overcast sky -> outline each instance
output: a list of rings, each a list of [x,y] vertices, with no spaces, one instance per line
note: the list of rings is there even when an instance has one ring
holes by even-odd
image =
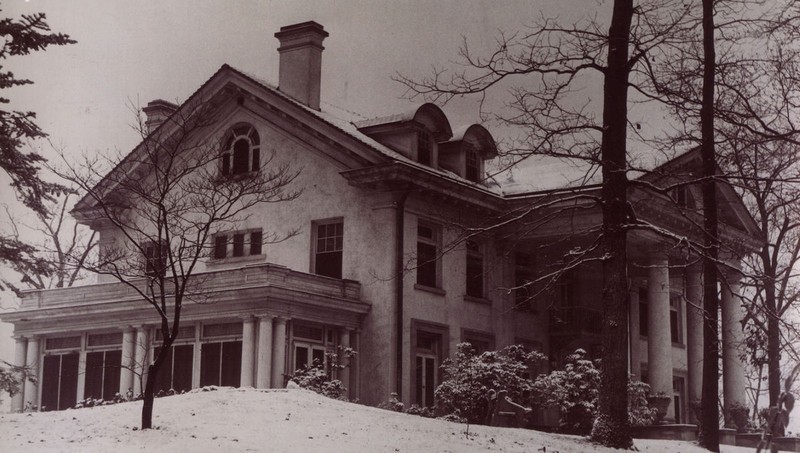
[[[139,137],[128,127],[133,117],[127,106],[129,100],[144,105],[152,99],[184,100],[224,63],[278,85],[278,41],[273,35],[282,26],[309,20],[320,22],[331,35],[324,41],[322,101],[371,117],[394,113],[409,107],[409,101],[400,99],[404,88],[389,78],[396,72],[419,77],[429,73],[432,65],[443,66],[455,59],[463,35],[476,50],[492,45],[499,29],[516,31],[543,11],[567,16],[584,8],[567,8],[597,4],[591,0],[417,1],[212,1],[182,0],[124,2],[100,0],[65,1],[61,0],[18,0],[4,6],[4,14],[13,16],[43,10],[53,30],[68,33],[78,44],[20,57],[7,63],[19,75],[32,79],[36,84],[8,92],[14,107],[36,111],[41,125],[55,143],[65,146],[69,152],[132,148]],[[453,125],[478,121],[477,107],[460,105],[445,109]]]

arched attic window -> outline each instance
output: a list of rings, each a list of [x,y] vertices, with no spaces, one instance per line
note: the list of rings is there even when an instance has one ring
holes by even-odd
[[[478,152],[474,145],[467,143],[464,145],[465,155],[465,178],[476,183],[481,181],[481,170],[480,172],[481,162]]]
[[[260,168],[260,142],[258,133],[252,125],[246,124],[242,124],[234,127],[228,132],[224,141],[224,145],[221,156],[221,174],[224,176],[232,176],[250,173],[256,171]]]
[[[417,132],[417,159],[419,163],[430,166],[432,162],[433,146],[433,139],[431,133],[427,130],[424,129]]]

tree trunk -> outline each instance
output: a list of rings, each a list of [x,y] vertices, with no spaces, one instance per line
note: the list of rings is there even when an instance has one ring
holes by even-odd
[[[154,387],[163,363],[168,355],[167,351],[173,346],[171,340],[168,344],[164,344],[160,349],[158,355],[151,365],[148,366],[148,373],[143,398],[143,404],[141,418],[141,429],[152,429],[152,418],[154,402]],[[170,337],[165,337],[167,342]]]
[[[703,274],[704,284],[703,305],[704,313],[703,336],[704,340],[703,377],[699,434],[699,444],[710,451],[719,452],[719,350],[718,329],[719,303],[717,291],[717,272],[716,263],[719,248],[718,235],[718,215],[716,195],[716,183],[714,179],[716,172],[716,164],[714,138],[714,87],[716,63],[714,37],[713,0],[703,0],[703,40],[704,58],[701,118],[701,132],[702,136],[701,151],[703,178],[702,190],[705,238],[704,239]]]
[[[776,279],[773,272],[767,275],[765,291],[765,299],[767,322],[767,354],[769,407],[777,406],[779,397],[781,392],[780,347],[780,320],[777,311],[777,305],[775,289]],[[784,426],[778,423],[773,434],[776,438],[784,435]]]
[[[603,262],[603,323],[602,327],[603,347],[599,401],[599,414],[592,431],[592,440],[614,448],[630,448],[632,444],[628,414],[627,384],[628,380],[627,359],[628,323],[627,258],[626,254],[627,190],[628,182],[626,172],[627,164],[626,141],[627,115],[627,95],[629,74],[628,47],[633,8],[632,0],[615,0],[609,34],[608,66],[605,73],[604,84],[603,131],[601,144],[603,183],[602,188],[603,210],[603,250],[606,258]]]

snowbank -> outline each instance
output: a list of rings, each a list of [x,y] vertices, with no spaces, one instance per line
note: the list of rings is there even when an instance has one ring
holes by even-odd
[[[262,390],[221,388],[214,391],[195,391],[189,394],[155,399],[154,430],[138,430],[141,402],[57,412],[0,415],[0,452],[54,452],[58,451],[107,452],[147,451],[152,452],[236,452],[240,451],[303,452],[331,451],[342,452],[537,452],[546,446],[546,452],[572,453],[613,451],[595,446],[576,436],[556,435],[526,430],[471,426],[460,424],[428,419],[329,399],[304,390]],[[704,452],[688,442],[636,440],[640,452]],[[723,446],[723,452],[744,452],[749,450]]]

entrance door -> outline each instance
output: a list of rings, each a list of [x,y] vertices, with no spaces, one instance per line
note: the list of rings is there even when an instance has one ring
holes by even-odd
[[[315,361],[324,366],[326,363],[325,354],[326,350],[324,346],[318,344],[299,342],[294,342],[294,370],[298,370],[303,368],[308,365],[310,366]]]
[[[42,377],[42,386],[41,411],[62,410],[74,407],[77,401],[77,385],[79,354],[76,352],[64,354],[52,354],[44,357]]]
[[[423,407],[433,406],[434,401],[434,392],[437,385],[437,358],[435,354],[416,353],[416,404]]]

